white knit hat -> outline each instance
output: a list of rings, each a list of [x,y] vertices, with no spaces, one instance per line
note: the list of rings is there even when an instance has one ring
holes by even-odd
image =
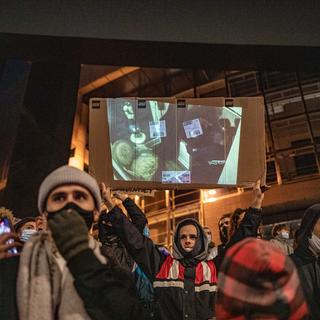
[[[79,185],[87,189],[92,195],[94,199],[95,203],[95,207],[99,209],[101,202],[101,197],[99,187],[96,180],[91,176],[87,173],[77,168],[66,165],[60,167],[52,172],[45,178],[40,186],[38,194],[38,208],[40,213],[44,213],[46,206],[46,201],[49,195],[52,190],[59,186],[73,184]]]

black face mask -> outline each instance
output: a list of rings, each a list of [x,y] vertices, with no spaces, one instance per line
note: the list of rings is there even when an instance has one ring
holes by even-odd
[[[48,214],[47,219],[49,220],[56,214],[58,214],[65,210],[72,209],[76,211],[84,220],[88,228],[89,231],[91,229],[94,219],[94,211],[88,211],[81,208],[74,203],[70,202],[69,202],[62,208],[56,211],[47,211]]]

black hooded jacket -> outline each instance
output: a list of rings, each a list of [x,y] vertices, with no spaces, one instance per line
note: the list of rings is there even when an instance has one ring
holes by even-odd
[[[112,226],[108,226],[107,222],[110,222],[110,217],[108,213],[101,213],[99,220],[99,239],[102,244],[101,250],[102,254],[108,258],[113,264],[122,268],[128,271],[132,272],[134,265],[134,261],[127,251],[120,238],[116,235]],[[142,234],[144,228],[147,224],[147,220],[144,214],[139,207],[135,204],[133,200],[127,197],[123,202],[124,207],[125,207],[132,222]]]
[[[320,261],[319,257],[316,257],[309,248],[309,238],[311,238],[314,227],[320,216],[320,204],[316,204],[305,211],[300,228],[298,231],[297,241],[298,245],[291,257],[296,265],[299,275],[301,284],[304,290],[310,313],[310,319],[320,319]]]
[[[151,239],[144,237],[134,225],[128,220],[119,207],[114,207],[110,213],[112,224],[121,240],[130,254],[152,282],[155,290],[155,298],[159,305],[156,317],[160,319],[170,320],[175,319],[206,320],[210,319],[214,317],[214,301],[216,289],[216,270],[213,261],[206,261],[207,255],[207,239],[201,226],[196,220],[190,219],[182,221],[176,228],[176,235],[174,236],[173,255],[166,256],[156,248]],[[195,225],[198,231],[198,244],[196,244],[197,249],[186,257],[186,255],[181,249],[177,240],[179,231],[182,225],[190,224]]]

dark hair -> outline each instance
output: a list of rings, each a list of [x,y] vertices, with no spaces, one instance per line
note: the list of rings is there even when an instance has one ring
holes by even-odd
[[[287,228],[289,227],[285,224],[276,224],[272,229],[272,236],[275,237],[276,237],[279,231],[285,228]]]
[[[36,217],[26,217],[22,219],[15,224],[14,227],[15,232],[17,232],[27,223],[31,221],[34,222],[36,222]]]

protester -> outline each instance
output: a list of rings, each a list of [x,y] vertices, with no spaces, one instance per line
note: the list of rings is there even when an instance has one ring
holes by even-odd
[[[228,238],[230,239],[231,237],[235,232],[238,228],[246,213],[247,209],[240,208],[236,208],[238,209],[235,209],[231,216],[230,221],[229,235]]]
[[[124,245],[118,236],[114,231],[107,211],[103,211],[100,216],[98,224],[99,228],[99,239],[102,244],[102,252],[105,256],[109,258],[117,265],[128,271],[133,272],[135,263],[131,256],[128,253]],[[147,224],[147,220],[145,216],[138,206],[134,202],[134,201],[125,194],[120,192],[114,193],[114,195],[120,200],[125,208],[131,220],[142,234]],[[103,199],[108,202],[112,202],[111,196],[110,189],[107,189],[104,183],[100,183],[101,191]]]
[[[262,220],[262,210],[261,208],[264,197],[264,193],[262,193],[260,186],[260,181],[257,181],[253,188],[253,200],[251,205],[245,212],[239,223],[238,221],[235,225],[237,226],[232,233],[230,231],[229,235],[230,237],[228,241],[218,252],[218,254],[214,260],[217,270],[219,271],[226,252],[229,248],[238,242],[248,237],[257,237],[258,233],[258,229],[260,224]]]
[[[238,320],[255,319],[290,320],[297,320],[308,319],[308,310],[302,289],[300,285],[297,271],[290,258],[285,255],[277,248],[266,241],[253,238],[246,238],[229,249],[223,262],[218,278],[218,289],[216,307],[216,314],[217,320],[240,319]]]
[[[20,239],[23,243],[27,241],[31,236],[37,232],[36,218],[34,217],[25,217],[15,224],[14,227],[15,232],[17,233]]]
[[[316,204],[306,210],[302,219],[300,228],[297,233],[296,238],[297,246],[291,256],[298,270],[302,287],[304,289],[305,295],[309,308],[311,314],[309,319],[320,319],[320,264],[319,260],[320,254],[320,204]]]
[[[0,318],[3,319],[18,320],[18,312],[16,302],[16,278],[18,270],[19,261],[19,257],[15,254],[10,252],[9,250],[14,247],[19,248],[21,245],[19,239],[17,235],[13,233],[0,234]],[[7,243],[9,239],[14,239],[15,241],[11,243]]]
[[[229,234],[231,219],[231,214],[224,214],[220,219],[218,223],[219,231],[219,235],[222,247],[224,247],[228,241],[229,239]]]
[[[114,231],[110,219],[110,215],[105,212],[100,216],[101,224],[100,230],[101,232],[100,237],[103,244],[102,251],[105,255],[110,257],[118,265],[125,269],[133,272],[134,277],[139,298],[150,318],[153,318],[155,313],[155,305],[154,292],[152,284],[146,275],[136,263],[128,252],[118,235]],[[113,194],[115,198],[119,199],[126,210],[131,221],[143,236],[150,237],[147,218],[141,210],[127,194],[118,191]],[[110,189],[106,187],[104,183],[101,183],[101,187],[102,195],[107,204],[113,202]]]
[[[206,226],[204,226],[203,229],[207,237],[208,241],[208,255],[207,260],[211,260],[213,259],[217,256],[218,252],[218,248],[217,248],[212,240],[212,233],[210,228]]]
[[[17,288],[17,301],[19,318],[24,320],[53,319],[136,319],[145,313],[135,295],[135,288],[131,277],[125,271],[110,267],[100,252],[100,248],[92,238],[87,236],[95,216],[99,214],[101,200],[99,187],[94,179],[86,173],[73,167],[63,166],[49,174],[40,186],[38,197],[38,208],[48,220],[51,232],[43,231],[33,236],[25,245],[20,257],[17,284],[12,287]],[[12,291],[10,296],[3,301],[10,300],[10,304],[5,305],[4,314],[10,315],[9,319],[16,319],[15,313],[16,307]],[[0,274],[7,279],[17,279],[17,270],[13,268],[9,269],[0,264]],[[10,258],[2,261],[9,262]],[[1,301],[0,306],[4,305]]]
[[[173,240],[173,255],[166,256],[159,251],[150,238],[143,236],[130,220],[129,221],[120,208],[113,203],[109,203],[110,213],[110,220],[117,233],[134,259],[148,277],[152,281],[155,292],[155,297],[159,305],[157,312],[157,318],[162,319],[179,319],[183,318],[194,319],[210,319],[214,317],[214,300],[216,288],[216,272],[214,263],[206,260],[208,254],[207,249],[208,244],[206,236],[202,228],[198,222],[193,219],[186,219],[182,221],[177,225]]]
[[[278,224],[273,227],[272,232],[273,239],[270,239],[271,244],[272,243],[280,249],[284,254],[289,255],[293,253],[293,247],[290,240],[290,231],[289,227],[285,224]]]

